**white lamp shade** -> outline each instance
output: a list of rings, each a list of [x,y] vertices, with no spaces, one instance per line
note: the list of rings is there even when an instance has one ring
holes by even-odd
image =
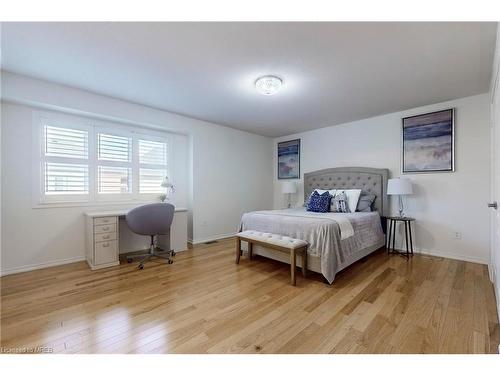
[[[295,182],[291,181],[285,181],[282,185],[282,193],[285,194],[293,194],[297,192],[297,186]]]
[[[393,179],[389,179],[388,181],[387,194],[390,195],[408,195],[413,194],[413,190],[411,181],[409,179],[403,178],[395,178]]]

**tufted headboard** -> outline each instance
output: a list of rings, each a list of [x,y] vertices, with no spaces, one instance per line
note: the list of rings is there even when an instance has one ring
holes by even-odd
[[[361,189],[365,192],[375,194],[377,198],[374,203],[374,210],[378,211],[381,216],[388,216],[389,212],[387,192],[388,169],[382,169],[362,167],[339,167],[320,170],[304,174],[304,199],[307,199],[313,190],[317,188],[326,190],[331,189]]]

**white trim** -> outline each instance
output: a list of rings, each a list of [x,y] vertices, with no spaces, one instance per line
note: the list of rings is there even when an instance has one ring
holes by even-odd
[[[41,269],[57,266],[72,263],[78,262],[86,260],[85,256],[78,256],[80,257],[69,258],[61,260],[47,262],[31,265],[16,267],[4,269],[0,271],[0,278],[7,275],[19,273]]]
[[[497,310],[498,319],[500,322],[500,285],[497,284],[496,280],[496,271],[494,265],[488,265],[490,279],[493,285],[494,291],[495,299]]]
[[[489,266],[489,260],[484,259],[477,257],[473,257],[465,255],[455,254],[444,252],[433,250],[414,248],[414,253],[416,254],[433,256],[463,261],[487,265]],[[400,248],[396,245],[396,250],[403,252],[407,252],[405,248]]]
[[[498,283],[493,283],[496,301],[497,309],[498,320],[500,321],[500,290],[498,285],[496,284]],[[500,351],[499,352],[500,354]]]
[[[445,258],[476,263],[481,264],[488,265],[489,261],[481,258],[480,258],[463,255],[458,254],[454,254],[443,252],[433,250],[419,249],[415,249],[415,254],[427,255]]]
[[[196,245],[205,243],[206,242],[224,239],[232,237],[236,235],[236,232],[233,233],[223,234],[212,236],[207,237],[199,239],[196,239],[188,238],[188,243],[192,245]]]

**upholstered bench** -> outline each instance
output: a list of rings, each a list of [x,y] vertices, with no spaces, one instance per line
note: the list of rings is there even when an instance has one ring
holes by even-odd
[[[248,243],[248,254],[250,261],[252,258],[253,243],[270,249],[288,253],[290,254],[291,274],[291,284],[296,285],[295,271],[296,267],[296,254],[301,252],[302,264],[302,271],[304,278],[306,274],[307,250],[308,244],[306,241],[281,235],[251,230],[247,230],[236,234],[236,264],[239,264],[240,257],[242,253],[241,245],[241,241],[244,241]]]

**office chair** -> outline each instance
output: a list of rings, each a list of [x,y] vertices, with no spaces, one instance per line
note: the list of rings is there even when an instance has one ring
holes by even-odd
[[[173,219],[175,208],[172,204],[166,203],[155,203],[138,207],[133,209],[127,213],[126,218],[127,225],[133,232],[137,234],[150,236],[151,239],[150,244],[149,253],[146,254],[127,256],[127,262],[130,263],[136,258],[141,258],[138,268],[143,269],[144,263],[155,257],[167,260],[169,264],[173,263],[172,256],[176,255],[173,250],[161,251],[155,247],[155,236],[169,234],[171,225]]]

